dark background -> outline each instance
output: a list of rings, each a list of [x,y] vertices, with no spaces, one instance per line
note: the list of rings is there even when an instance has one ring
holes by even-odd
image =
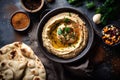
[[[36,13],[28,13],[30,17],[31,21],[31,24],[29,28],[24,32],[18,32],[13,29],[10,23],[10,19],[12,14],[17,11],[21,10],[25,12],[22,8],[20,2],[20,0],[0,0],[0,48],[7,44],[11,43],[15,41],[21,41],[25,43],[31,47],[34,51],[37,56],[41,59],[46,69],[47,75],[47,79],[45,80],[120,80],[120,45],[113,47],[109,47],[105,45],[104,44],[99,36],[100,34],[100,30],[98,26],[93,23],[93,27],[95,31],[95,38],[94,43],[91,49],[87,55],[84,58],[72,63],[66,64],[62,64],[54,62],[50,60],[42,54],[38,46],[37,41],[37,30],[38,24],[41,19],[49,10],[60,7],[68,6],[73,7],[79,10],[89,17],[92,23],[92,17],[94,14],[94,9],[90,10],[89,10],[85,7],[85,3],[78,7],[73,6],[69,4],[68,4],[66,0],[55,0],[55,2],[51,3],[49,3],[45,0],[45,4],[42,10]]]

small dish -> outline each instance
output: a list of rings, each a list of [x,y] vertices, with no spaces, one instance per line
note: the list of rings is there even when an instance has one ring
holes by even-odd
[[[114,46],[120,43],[120,28],[115,25],[111,24],[110,25],[106,25],[102,30],[102,39],[104,42],[106,44],[110,46]]]
[[[16,31],[23,31],[27,29],[30,25],[30,19],[28,15],[24,12],[20,11],[13,13],[13,15],[11,17],[11,24]]]
[[[34,13],[37,12],[42,9],[42,8],[44,4],[44,0],[21,0],[21,5],[23,8],[24,9],[28,12]]]

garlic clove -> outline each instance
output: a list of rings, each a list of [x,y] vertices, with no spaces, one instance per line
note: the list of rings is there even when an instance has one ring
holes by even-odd
[[[96,25],[97,24],[101,23],[100,18],[101,20],[101,14],[95,14],[93,17],[93,21]]]

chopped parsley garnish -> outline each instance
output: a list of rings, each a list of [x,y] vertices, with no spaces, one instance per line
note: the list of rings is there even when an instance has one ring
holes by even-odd
[[[70,19],[66,18],[64,18],[64,22],[66,23],[69,23],[70,21]]]
[[[60,25],[60,23],[56,23],[56,25],[55,23],[56,27]]]
[[[63,33],[63,32],[61,28],[59,28],[57,32],[59,36],[60,35]]]
[[[75,33],[73,33],[69,36],[74,39],[75,37]]]
[[[69,13],[70,18],[72,16],[70,12]]]
[[[69,33],[70,31],[70,27],[65,27],[65,29],[64,29],[66,33]]]

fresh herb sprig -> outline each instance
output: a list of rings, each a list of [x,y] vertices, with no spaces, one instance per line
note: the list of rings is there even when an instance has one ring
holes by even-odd
[[[68,3],[74,6],[80,6],[82,4],[82,0],[81,1],[79,0],[67,0]]]
[[[68,18],[64,18],[64,22],[66,23],[69,23],[70,21],[70,19]]]
[[[72,4],[76,2],[77,1],[79,0],[67,0],[68,2],[68,3]]]
[[[65,29],[64,29],[66,33],[69,33],[70,31],[70,27],[65,27]]]
[[[63,32],[64,31],[60,28],[59,28],[57,33],[59,34],[57,35],[61,35]]]
[[[117,19],[120,12],[120,8],[119,10],[120,7],[119,0],[106,0],[101,6],[96,9],[96,13],[101,13],[102,14],[101,21],[102,24],[105,25],[107,24],[107,21],[112,20],[113,20]]]
[[[84,5],[88,8],[86,9],[91,9],[96,7],[95,2],[94,0],[90,1],[92,0],[86,0],[86,5]]]
[[[62,30],[60,27],[57,32],[59,36],[60,35],[63,35],[70,32],[71,28],[70,27],[66,27]]]

